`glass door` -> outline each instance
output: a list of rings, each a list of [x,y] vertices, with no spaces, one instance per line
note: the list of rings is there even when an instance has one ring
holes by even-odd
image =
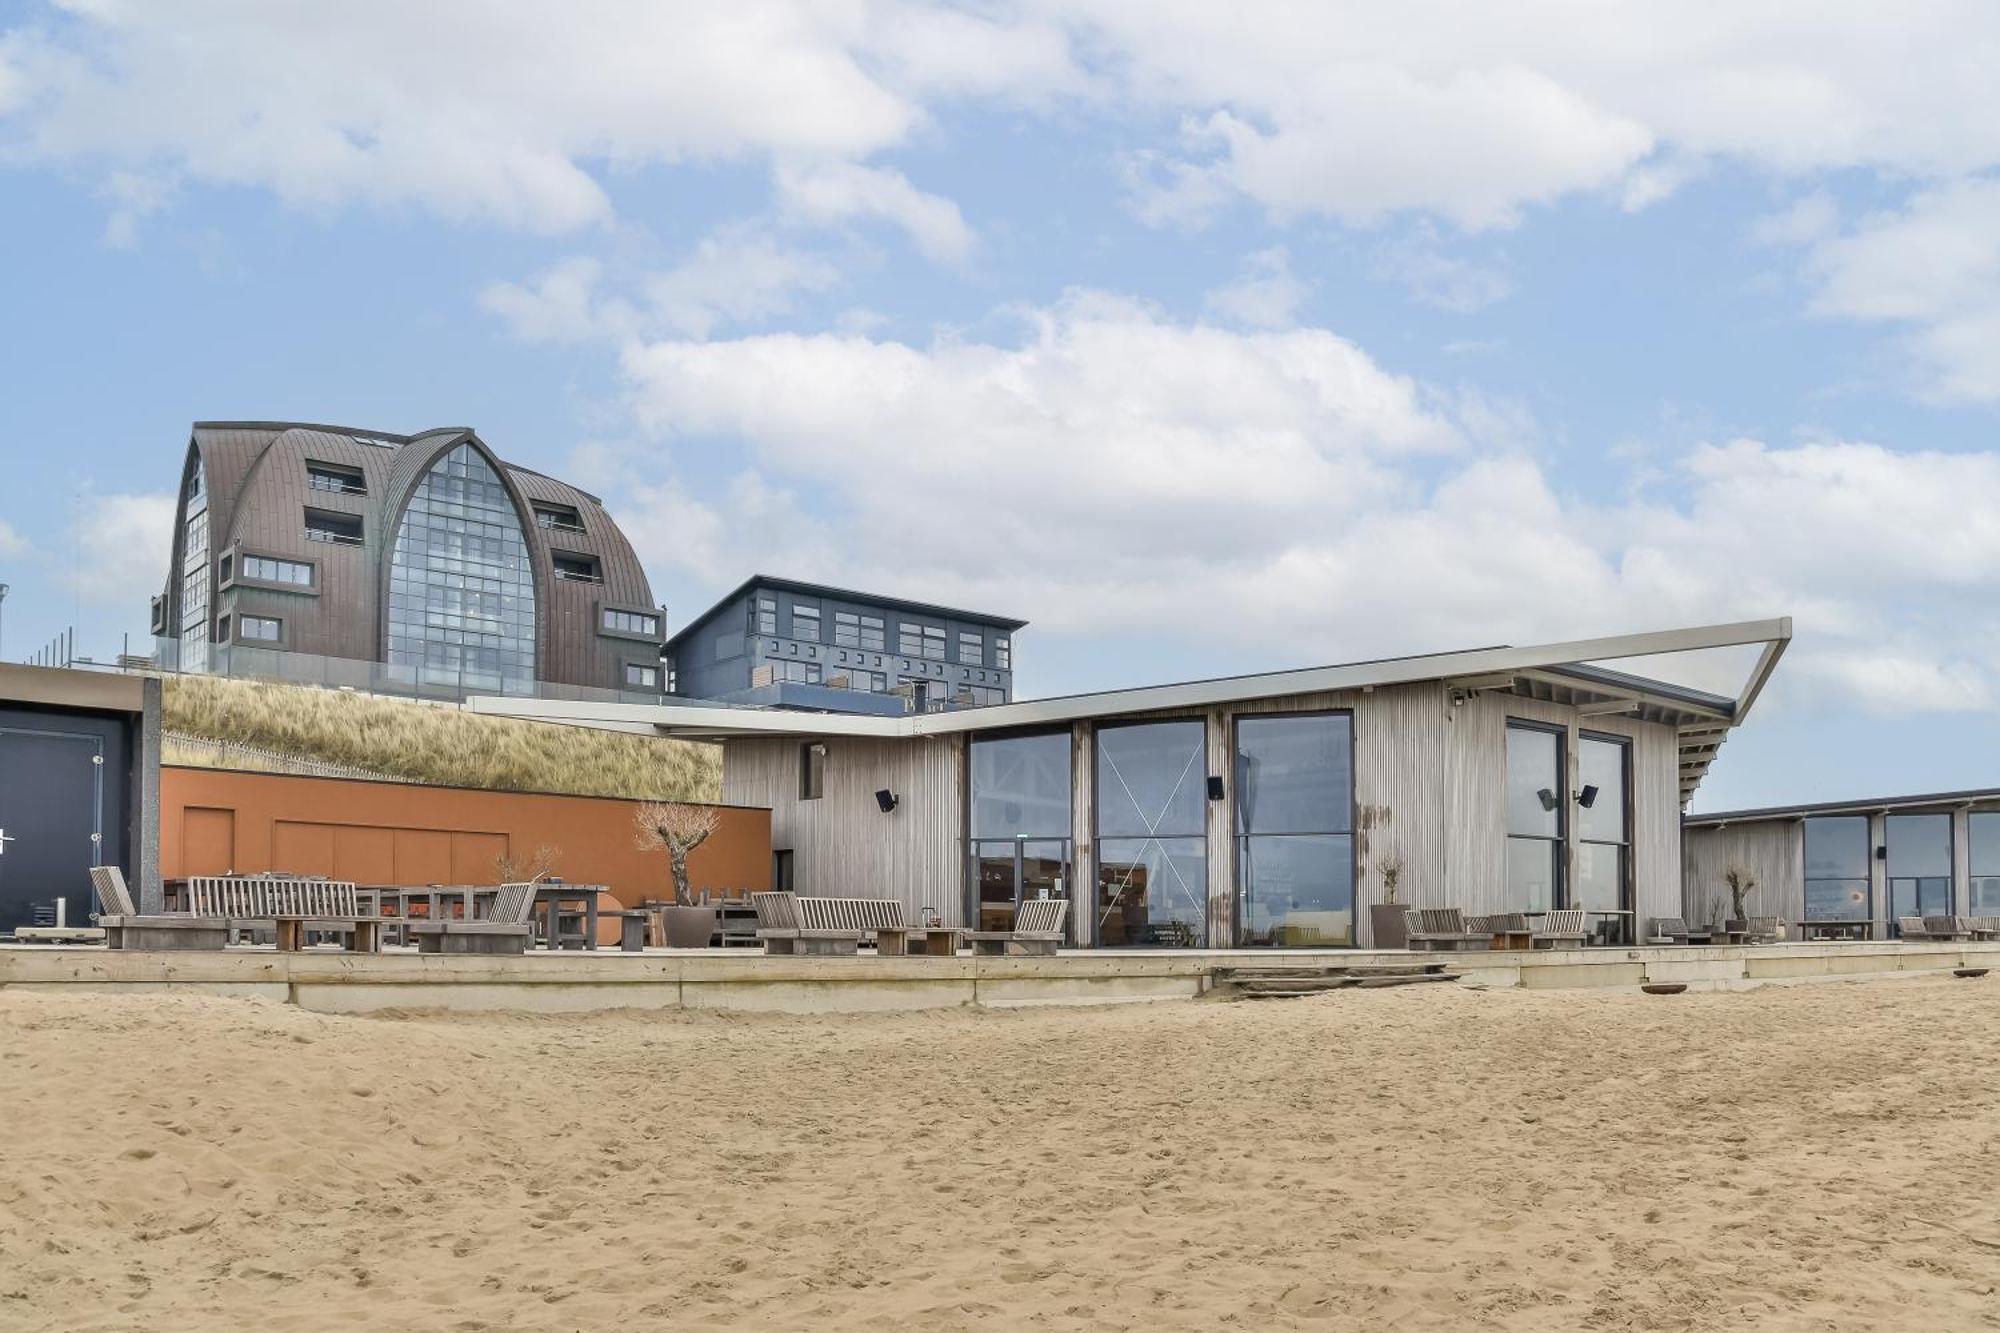
[[[1890,927],[1894,932],[1898,916],[1950,915],[1953,846],[1950,814],[1891,814],[1885,817],[1886,849]]]
[[[1561,729],[1533,723],[1508,721],[1506,737],[1506,906],[1513,912],[1540,912],[1562,906],[1565,818],[1563,751],[1566,733]]]
[[[1593,942],[1610,945],[1630,944],[1634,925],[1629,887],[1630,835],[1629,742],[1625,738],[1585,733],[1579,738],[1576,843],[1568,906],[1599,914],[1589,918]]]
[[[982,930],[1012,930],[1019,902],[1034,898],[1067,896],[1070,875],[1071,777],[1071,735],[1066,731],[1031,734],[975,737],[969,748],[969,921]]]

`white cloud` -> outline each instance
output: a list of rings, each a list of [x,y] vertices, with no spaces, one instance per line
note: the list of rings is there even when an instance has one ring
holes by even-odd
[[[1204,308],[1224,319],[1253,328],[1281,328],[1292,323],[1298,306],[1306,294],[1306,284],[1291,272],[1289,253],[1282,247],[1274,247],[1247,255],[1236,280],[1206,293]]]
[[[579,255],[553,265],[528,285],[499,281],[488,284],[479,295],[481,307],[500,317],[517,337],[530,342],[568,343],[637,332],[636,319],[628,321],[621,316],[630,306],[606,306],[597,296],[604,265],[594,258]]]
[[[167,207],[173,200],[176,190],[172,182],[139,173],[120,171],[109,174],[97,194],[110,208],[103,234],[104,244],[115,249],[132,249],[137,245],[139,224],[147,217]]]
[[[2000,629],[1972,610],[2000,599],[2000,456],[1898,452],[1871,444],[1827,442],[1778,447],[1744,439],[1646,463],[1664,474],[1656,492],[1601,506],[1561,493],[1522,442],[1532,423],[1425,389],[1323,329],[1244,333],[1171,321],[1150,308],[1100,294],[1074,293],[1053,307],[1019,311],[1024,333],[1012,343],[942,337],[925,347],[834,334],[630,343],[622,361],[635,423],[657,441],[742,439],[747,469],[712,493],[671,481],[645,449],[625,456],[640,529],[688,535],[650,549],[649,560],[714,586],[756,564],[956,603],[1028,608],[1040,629],[1084,636],[1129,631],[1214,645],[1269,666],[1792,613],[1801,633],[1784,671],[1784,694],[1829,708],[1882,710],[2000,708]]]
[[[1809,251],[1805,269],[1816,288],[1810,308],[1819,314],[1901,327],[1919,392],[1943,402],[2000,400],[2000,179],[1960,181],[1917,193],[1902,210],[1865,217],[1852,230],[1820,239]]]
[[[1401,284],[1418,302],[1457,313],[1468,313],[1507,298],[1513,287],[1505,272],[1444,253],[1432,229],[1423,226],[1410,236],[1381,243],[1375,251],[1371,271],[1376,278]]]
[[[0,557],[13,557],[23,555],[29,550],[30,544],[26,538],[22,536],[5,520],[0,520]]]
[[[131,609],[135,596],[142,599],[162,586],[169,565],[176,500],[172,492],[159,493],[84,495],[73,517],[77,544],[84,557],[71,572],[71,581],[86,601]]]
[[[937,262],[961,263],[972,251],[976,237],[953,202],[919,190],[899,171],[831,161],[808,165],[791,164],[779,167],[774,178],[781,207],[789,216],[819,224],[839,224],[859,219],[883,220],[903,229],[921,252]]]

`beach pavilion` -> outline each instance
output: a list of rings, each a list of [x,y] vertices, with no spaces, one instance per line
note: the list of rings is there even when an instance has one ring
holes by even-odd
[[[1069,943],[1079,947],[1373,946],[1379,942],[1369,908],[1390,896],[1406,906],[1455,906],[1469,913],[1585,908],[1598,942],[1633,943],[1652,918],[1683,913],[1681,811],[1730,730],[1745,720],[1792,635],[1788,617],[1523,647],[1504,646],[886,717],[668,703],[636,705],[493,697],[469,701],[479,711],[717,742],[724,749],[723,801],[771,808],[776,886],[827,896],[888,897],[954,925],[1004,929],[1027,898],[1068,897]]]

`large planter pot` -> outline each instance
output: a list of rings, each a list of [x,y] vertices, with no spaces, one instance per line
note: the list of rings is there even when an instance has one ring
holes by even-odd
[[[657,909],[661,915],[666,947],[674,948],[705,948],[709,946],[717,928],[717,912],[714,907],[669,905]]]
[[[1379,949],[1402,949],[1407,947],[1407,935],[1406,904],[1381,904],[1370,904],[1370,916],[1372,947]]]

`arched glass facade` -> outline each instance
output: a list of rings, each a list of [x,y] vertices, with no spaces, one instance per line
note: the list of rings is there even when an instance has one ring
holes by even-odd
[[[393,548],[388,610],[387,660],[393,675],[421,686],[493,689],[506,693],[532,693],[535,679],[536,605],[529,551],[519,517],[502,481],[481,452],[464,443],[443,456],[419,484],[398,527]]]
[[[180,575],[181,589],[178,670],[198,674],[209,669],[210,624],[209,519],[204,466],[198,454],[193,457],[185,488],[183,551]]]

